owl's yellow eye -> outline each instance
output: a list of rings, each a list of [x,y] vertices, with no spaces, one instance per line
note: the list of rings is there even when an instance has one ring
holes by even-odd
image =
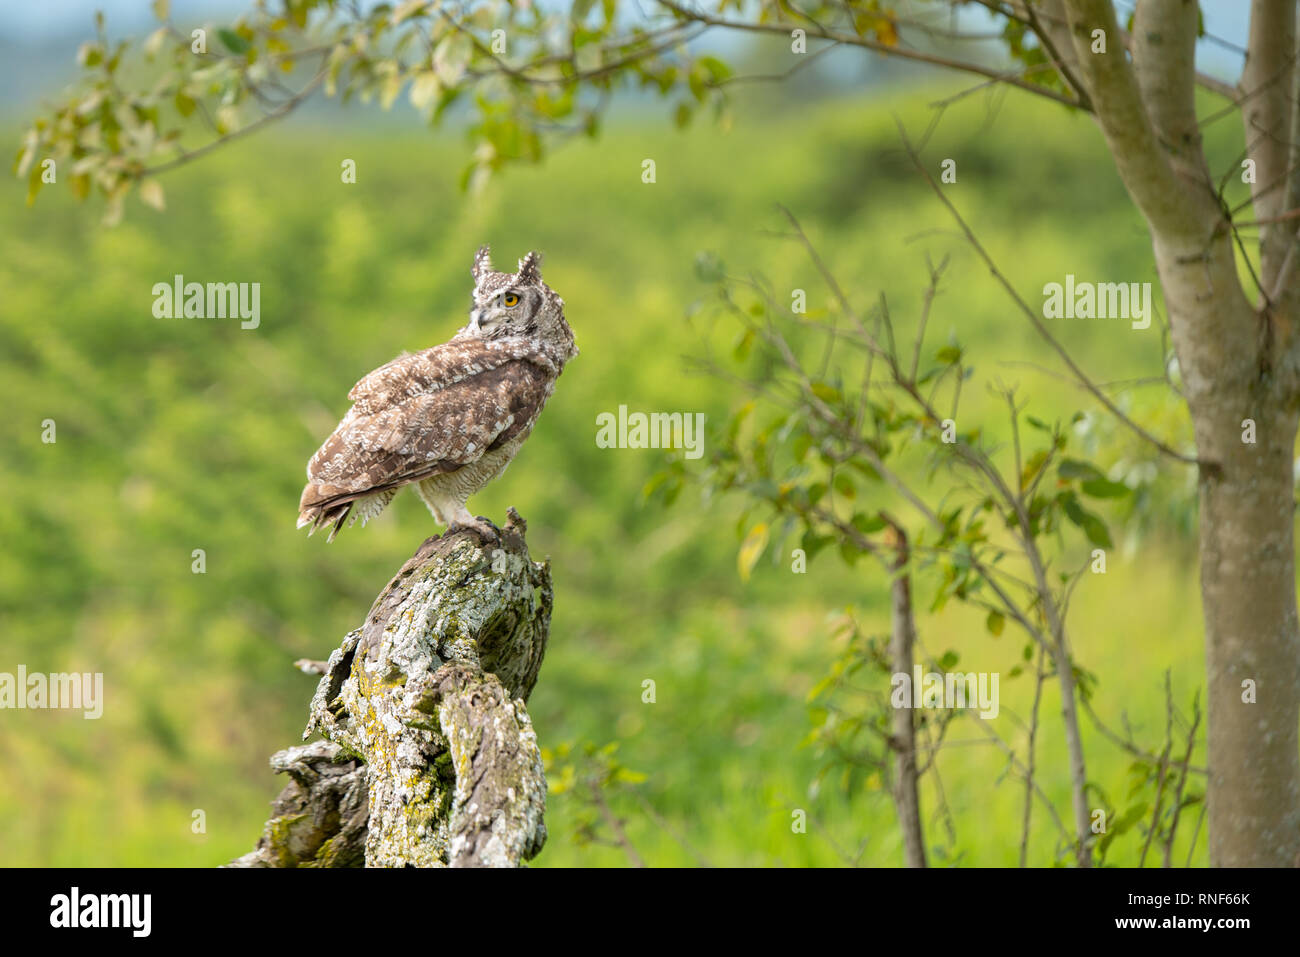
[[[506,293],[503,297],[502,301],[504,306],[508,307],[508,308],[516,306],[519,302],[519,296],[513,293]]]

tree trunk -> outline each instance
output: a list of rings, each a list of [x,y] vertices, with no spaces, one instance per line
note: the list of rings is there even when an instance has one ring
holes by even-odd
[[[1208,693],[1208,813],[1212,866],[1300,866],[1300,735],[1300,627],[1297,622],[1293,530],[1293,453],[1297,424],[1296,413],[1260,389],[1258,401],[1230,412],[1225,408],[1214,428],[1223,439],[1213,444],[1218,468],[1203,469],[1200,485],[1200,556]],[[1257,444],[1242,442],[1242,419],[1256,420]],[[1198,417],[1198,434],[1210,427]]]
[[[1208,818],[1212,866],[1296,866],[1300,861],[1300,628],[1297,618],[1293,524],[1294,502],[1294,452],[1298,420],[1289,377],[1274,370],[1274,325],[1270,313],[1255,311],[1237,284],[1234,249],[1225,235],[1211,241],[1192,237],[1155,239],[1155,253],[1196,440],[1199,469],[1199,553],[1208,693]]]

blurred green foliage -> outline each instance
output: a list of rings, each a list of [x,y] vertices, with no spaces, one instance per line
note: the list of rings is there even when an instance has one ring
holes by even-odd
[[[636,851],[650,864],[842,864],[896,865],[902,857],[889,797],[869,780],[832,788],[810,747],[807,694],[845,650],[834,623],[851,604],[865,630],[884,628],[887,582],[865,564],[849,569],[830,551],[794,576],[787,554],[766,555],[743,583],[736,567],[738,503],[703,500],[689,488],[671,510],[642,495],[663,453],[595,447],[595,415],[618,409],[704,412],[720,426],[745,398],[723,381],[690,373],[682,357],[729,344],[729,331],[689,318],[704,289],[692,267],[702,249],[763,270],[778,288],[818,288],[804,257],[763,231],[780,227],[774,202],[794,210],[862,308],[886,289],[895,316],[914,315],[926,282],[925,252],[954,259],[929,325],[935,344],[959,330],[966,357],[1020,385],[1036,416],[1067,421],[1088,399],[1064,380],[1023,363],[1056,366],[964,246],[899,151],[890,109],[925,124],[925,100],[842,100],[794,113],[741,109],[729,135],[702,124],[683,133],[661,117],[616,123],[598,140],[566,143],[542,167],[514,170],[472,196],[457,188],[465,150],[451,137],[305,120],[238,143],[168,177],[165,215],[132,202],[121,227],[101,230],[96,212],[51,189],[31,211],[16,180],[0,206],[0,494],[0,671],[103,671],[107,697],[101,721],[57,711],[0,711],[0,864],[214,866],[251,848],[279,786],[265,759],[298,740],[314,681],[290,667],[295,657],[324,657],[362,618],[376,592],[434,526],[420,501],[404,493],[379,520],[328,545],[293,528],[305,461],[344,411],[349,386],[395,354],[444,341],[465,319],[472,251],[489,241],[499,264],[538,248],[582,349],[513,468],[471,505],[499,522],[512,504],[528,519],[532,554],[552,559],[557,597],[550,649],[529,708],[543,746],[619,740],[620,789],[610,797]],[[925,149],[927,160],[958,159],[954,199],[1031,304],[1064,276],[1154,281],[1148,240],[1091,125],[1057,107],[1017,95],[1012,109],[975,96],[949,114]],[[1179,702],[1204,682],[1186,475],[1172,470],[1131,514],[1110,515],[1118,553],[1075,597],[1075,655],[1100,678],[1093,706],[1155,736],[1164,725],[1161,671],[1169,667]],[[951,852],[966,864],[1014,864],[1022,792],[992,748],[954,746],[939,759],[955,834]],[[193,281],[261,282],[262,322],[255,332],[228,320],[155,320],[150,288],[178,273]],[[1160,374],[1160,329],[1062,321],[1059,335],[1100,381]],[[1006,671],[1021,662],[1020,642],[999,641],[969,609],[950,606],[918,622],[923,642],[959,651],[964,668]],[[536,865],[625,865],[627,854],[590,839],[591,809],[574,789],[559,788],[548,804],[549,841]],[[1062,805],[1068,791],[1056,704],[1048,691],[1039,757],[1042,788]],[[1106,791],[1124,792],[1128,761],[1085,723],[1091,778]],[[1165,434],[1186,426],[1162,385],[1132,391],[1129,411]],[[1099,426],[1088,458],[1106,470],[1144,456],[1125,434]],[[1027,711],[1028,682],[1005,683],[1002,711]],[[1109,862],[1134,863],[1139,840],[1115,842]],[[970,396],[971,414],[997,411],[994,397]],[[657,159],[657,184],[641,183],[642,159]],[[1051,847],[1051,829],[1036,810],[1035,839]],[[339,182],[343,160],[357,161],[357,184]],[[808,811],[808,833],[792,833],[792,810]],[[41,443],[43,420],[57,422],[57,443]],[[206,574],[191,572],[193,550],[206,551]],[[205,811],[206,833],[192,833],[194,810]],[[644,680],[656,682],[655,703],[642,703]]]

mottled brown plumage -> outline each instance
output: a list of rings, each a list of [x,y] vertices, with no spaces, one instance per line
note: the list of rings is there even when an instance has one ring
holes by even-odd
[[[514,274],[493,271],[486,245],[477,253],[472,270],[475,286],[471,321],[449,341],[419,353],[400,356],[362,378],[348,394],[352,407],[307,465],[308,483],[301,497],[298,527],[331,527],[330,541],[345,522],[366,521],[380,513],[402,486],[413,483],[436,519],[450,527],[482,527],[465,508],[467,499],[505,469],[531,431],[566,362],[578,353],[559,298],[541,279],[538,254],[529,252]]]

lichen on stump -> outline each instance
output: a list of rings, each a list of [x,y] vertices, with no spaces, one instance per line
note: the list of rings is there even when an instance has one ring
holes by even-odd
[[[366,781],[369,816],[363,841],[366,866],[516,866],[538,853],[545,839],[545,785],[540,749],[524,704],[535,684],[548,639],[552,592],[548,565],[531,561],[524,538],[525,524],[512,508],[499,545],[483,543],[472,530],[426,540],[378,596],[361,628],[349,633],[330,657],[312,702],[304,739],[319,731],[344,760],[355,759]],[[294,866],[293,855],[271,849],[260,866]]]
[[[367,818],[367,786],[364,764],[346,756],[338,745],[327,740],[278,751],[271,759],[272,769],[289,775],[290,782],[273,803],[273,816],[267,823],[255,849],[228,865],[243,868],[282,867],[355,867],[363,865]]]

